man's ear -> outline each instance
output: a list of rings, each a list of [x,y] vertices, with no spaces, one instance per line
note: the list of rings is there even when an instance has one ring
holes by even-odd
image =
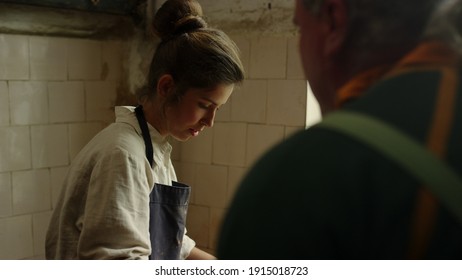
[[[326,25],[326,30],[327,34],[325,42],[325,56],[331,56],[335,55],[341,50],[346,38],[348,30],[348,10],[347,5],[344,0],[325,0],[322,9],[322,14],[325,20]]]
[[[169,74],[163,74],[159,79],[157,85],[157,94],[162,97],[165,98],[174,92],[174,87],[175,85],[173,77]]]

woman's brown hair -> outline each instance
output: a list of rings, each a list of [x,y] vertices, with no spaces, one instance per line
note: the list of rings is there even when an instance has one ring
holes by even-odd
[[[147,90],[140,91],[138,95],[139,100],[145,97],[155,96],[158,79],[165,74],[169,74],[173,77],[176,87],[177,97],[182,95],[188,88],[211,88],[220,84],[233,84],[240,83],[244,78],[244,70],[239,57],[239,50],[233,41],[222,31],[208,27],[202,16],[202,8],[196,0],[167,0],[156,13],[153,23],[154,32],[161,38],[153,57],[150,67],[147,84]]]

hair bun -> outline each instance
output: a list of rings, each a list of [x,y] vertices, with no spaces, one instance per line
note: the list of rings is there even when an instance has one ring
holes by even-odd
[[[197,30],[197,29],[207,27],[207,24],[202,17],[202,9],[199,3],[195,0],[167,0],[160,8],[155,15],[153,23],[153,31],[163,40],[167,40],[172,37]]]
[[[207,27],[207,24],[203,18],[198,16],[194,16],[190,15],[181,19],[177,22],[176,21],[175,28],[173,34],[174,35],[179,35],[184,33],[191,32],[197,29]]]

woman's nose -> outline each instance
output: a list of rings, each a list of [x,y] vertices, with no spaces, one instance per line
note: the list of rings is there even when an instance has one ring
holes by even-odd
[[[202,119],[201,123],[208,127],[213,127],[214,123],[215,113],[216,111],[214,110],[212,110]]]
[[[214,123],[214,119],[212,118],[205,118],[200,122],[204,125],[208,127],[213,127]]]

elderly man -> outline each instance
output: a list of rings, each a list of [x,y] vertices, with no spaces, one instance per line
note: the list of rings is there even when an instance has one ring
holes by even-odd
[[[320,105],[325,118],[324,122],[298,134],[271,150],[253,167],[242,183],[226,216],[219,240],[217,257],[224,259],[405,259],[410,258],[449,259],[462,259],[462,226],[460,209],[462,162],[462,88],[461,60],[462,0],[297,0],[294,21],[300,30],[300,48],[305,74]],[[384,125],[409,142],[409,149],[400,142],[389,145],[395,138],[374,126],[362,133],[367,138],[374,134],[379,146],[388,146],[388,153],[363,139],[343,130],[343,125],[331,126],[325,124],[334,115],[341,121],[352,115]],[[415,170],[423,153],[435,163],[426,169]],[[450,176],[436,171],[434,176],[427,173],[440,169],[455,179],[448,184]],[[423,151],[409,156],[407,152],[414,149]],[[451,192],[447,193],[440,185],[447,185]]]

